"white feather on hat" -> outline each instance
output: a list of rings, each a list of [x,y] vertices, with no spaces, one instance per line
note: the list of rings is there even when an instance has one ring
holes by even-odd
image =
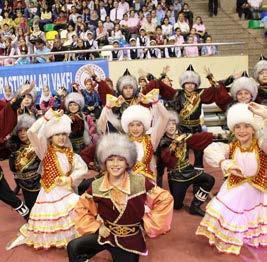
[[[172,110],[168,110],[169,116],[169,121],[175,121],[176,124],[180,123],[179,122],[178,113],[176,111]]]
[[[134,121],[138,121],[142,123],[144,126],[145,131],[148,131],[151,126],[152,116],[150,110],[140,105],[133,105],[131,106],[130,106],[124,111],[122,115],[121,120],[122,129],[123,129],[125,133],[128,133],[128,127],[130,123]]]
[[[65,133],[68,135],[71,133],[71,126],[72,120],[65,114],[61,115],[63,116],[55,116],[50,119],[45,125],[44,130],[44,134],[46,138],[49,138],[56,134]]]
[[[106,159],[111,156],[119,156],[125,158],[126,161],[130,169],[136,162],[137,160],[137,150],[135,145],[133,142],[129,141],[128,137],[125,135],[120,134],[116,133],[109,133],[111,134],[104,135],[100,140],[98,143],[96,153],[98,161],[102,168],[104,168]]]
[[[121,95],[122,93],[123,87],[128,86],[132,86],[134,91],[134,95],[136,93],[138,89],[138,85],[137,81],[135,77],[131,75],[124,75],[120,77],[117,82],[117,90]]]
[[[242,90],[246,90],[250,93],[252,97],[252,101],[254,101],[256,99],[258,92],[258,85],[254,79],[252,78],[247,77],[243,76],[235,80],[232,85],[230,91],[232,96],[234,100],[237,100],[237,93]]]
[[[72,92],[68,94],[65,99],[65,107],[68,111],[69,104],[72,102],[74,102],[80,106],[80,109],[83,109],[84,107],[85,102],[84,99],[83,95],[79,93],[75,92]]]
[[[248,104],[241,103],[237,103],[230,107],[227,113],[227,125],[230,130],[233,131],[236,124],[245,123],[249,124],[253,127],[255,131],[257,131],[259,127],[255,118],[254,117],[253,113],[248,109]]]
[[[87,122],[85,116],[83,116],[84,122],[84,131],[83,136],[85,145],[89,145],[91,142],[91,138],[89,134],[89,127]]]
[[[33,100],[33,104],[35,101],[37,96],[37,92],[35,88],[33,88],[28,94],[29,96],[30,94]]]
[[[36,120],[36,118],[35,117],[25,113],[25,114],[20,115],[19,114],[17,123],[16,127],[15,127],[13,132],[16,133],[23,128],[28,129],[29,129]]]
[[[255,80],[259,81],[258,80],[259,75],[262,70],[267,70],[267,60],[260,60],[259,63],[258,61],[254,67],[254,76]]]
[[[193,65],[190,65],[185,72],[184,72],[180,75],[179,82],[180,86],[183,88],[185,83],[192,83],[196,84],[196,88],[198,88],[199,87],[201,83],[201,79],[199,74],[195,72],[192,66]]]

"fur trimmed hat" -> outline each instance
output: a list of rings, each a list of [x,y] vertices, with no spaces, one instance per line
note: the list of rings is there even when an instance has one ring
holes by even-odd
[[[65,133],[69,135],[71,132],[71,124],[72,122],[70,118],[65,114],[61,115],[63,116],[55,116],[50,119],[45,125],[44,130],[44,134],[46,138],[49,138],[56,134]]]
[[[96,152],[97,158],[101,167],[103,168],[105,166],[105,162],[108,157],[113,156],[119,156],[125,158],[127,163],[130,169],[136,162],[137,160],[137,150],[135,145],[133,142],[129,141],[128,137],[125,135],[120,134],[116,133],[109,133],[111,134],[104,135],[100,140],[98,143]]]
[[[238,92],[242,90],[246,90],[251,93],[252,98],[252,102],[253,101],[256,99],[258,92],[258,85],[254,79],[244,76],[242,76],[234,81],[231,87],[230,91],[232,96],[234,100],[238,100],[237,99],[236,97]]]
[[[122,128],[125,133],[128,133],[128,126],[131,122],[136,121],[140,121],[144,126],[145,131],[148,131],[151,126],[152,116],[150,112],[150,110],[143,106],[139,105],[131,105],[133,106],[129,106],[123,113],[121,117],[121,122]]]
[[[233,131],[235,125],[241,123],[246,123],[251,125],[255,130],[256,132],[258,129],[258,127],[256,119],[254,117],[253,113],[248,109],[248,105],[243,103],[237,103],[232,106],[229,109],[227,113],[227,125],[230,130]]]
[[[196,84],[196,88],[198,88],[199,87],[201,83],[201,79],[199,74],[195,72],[192,66],[193,65],[189,65],[189,66],[186,71],[181,74],[179,78],[179,83],[182,88],[184,88],[184,84],[187,83],[192,83]]]
[[[23,128],[28,129],[29,129],[36,120],[36,118],[35,117],[25,113],[25,114],[20,115],[19,114],[17,123],[16,127],[15,127],[13,132],[16,134],[17,132]]]
[[[134,93],[135,95],[138,89],[138,86],[137,79],[129,73],[128,69],[126,69],[126,70],[123,75],[123,76],[120,77],[117,82],[117,91],[120,93],[118,94],[122,94],[122,90],[124,86],[128,86],[128,85],[132,86],[134,90]]]
[[[80,106],[80,109],[83,109],[84,107],[85,102],[84,99],[83,95],[79,93],[75,92],[72,92],[68,94],[65,99],[65,107],[68,111],[69,103],[74,102]]]
[[[179,122],[179,120],[177,112],[173,110],[168,110],[169,114],[169,121],[175,121],[177,125]]]
[[[262,70],[267,70],[267,60],[260,60],[259,63],[258,61],[254,67],[254,76],[255,80],[259,81],[258,80],[259,75]]]

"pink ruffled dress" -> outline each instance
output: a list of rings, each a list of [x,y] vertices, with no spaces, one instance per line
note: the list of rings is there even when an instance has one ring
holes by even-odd
[[[265,121],[264,139],[255,140],[255,144],[250,150],[244,151],[241,147],[236,146],[234,152],[230,152],[231,149],[229,145],[221,143],[213,143],[205,149],[205,159],[209,165],[217,168],[220,164],[225,177],[230,167],[236,164],[242,171],[244,178],[231,180],[229,176],[222,186],[217,196],[212,199],[206,208],[206,215],[202,220],[196,232],[197,235],[203,235],[209,239],[209,244],[214,245],[221,252],[229,253],[239,255],[242,245],[247,245],[255,247],[263,246],[267,246],[267,169],[267,158],[266,154],[267,150],[267,130]],[[229,153],[233,156],[228,160]],[[257,179],[261,176],[261,180]]]
[[[24,235],[26,244],[32,246],[36,249],[42,248],[47,249],[51,247],[66,247],[69,241],[79,236],[75,228],[73,213],[75,205],[79,199],[79,195],[75,193],[75,189],[86,175],[88,170],[86,165],[79,155],[73,153],[71,149],[66,147],[65,150],[58,150],[47,145],[46,139],[42,134],[42,129],[46,121],[44,118],[39,118],[29,130],[28,133],[29,138],[38,156],[42,161],[43,166],[42,170],[50,170],[52,176],[54,168],[46,168],[44,165],[50,162],[45,160],[51,152],[55,158],[55,162],[57,167],[60,172],[60,177],[69,176],[71,179],[71,184],[59,186],[52,183],[45,187],[43,171],[41,181],[42,186],[35,203],[31,211],[28,222],[20,228],[20,232]],[[71,155],[72,162],[69,161]],[[50,176],[48,173],[48,180]]]

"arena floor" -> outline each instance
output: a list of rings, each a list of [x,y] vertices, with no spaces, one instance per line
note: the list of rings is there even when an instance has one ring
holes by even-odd
[[[139,262],[204,262],[208,261],[217,262],[237,262],[241,261],[250,262],[262,262],[266,261],[267,253],[267,248],[261,248],[257,249],[248,247],[243,247],[240,256],[220,254],[214,247],[210,247],[206,239],[195,235],[195,231],[201,219],[202,218],[190,215],[184,210],[174,211],[174,215],[171,232],[156,239],[148,239],[147,242],[149,253],[148,257],[141,257]],[[45,262],[49,261],[58,262],[68,261],[66,251],[63,249],[42,250],[36,251],[29,247],[25,246],[21,246],[9,251],[5,251],[5,246],[9,241],[15,237],[19,227],[24,223],[24,220],[2,202],[0,202],[0,258],[0,262],[20,262],[26,261]],[[218,191],[220,185],[222,184],[223,180],[218,169],[207,168],[208,172],[216,177],[216,184],[213,190],[213,193]],[[103,251],[90,261],[95,262],[103,262],[111,261],[109,254]],[[5,176],[12,187],[14,187],[14,182],[8,169],[6,161],[1,163],[4,169]],[[193,196],[191,190],[187,195],[185,202],[188,206]],[[167,186],[165,180],[165,188]]]

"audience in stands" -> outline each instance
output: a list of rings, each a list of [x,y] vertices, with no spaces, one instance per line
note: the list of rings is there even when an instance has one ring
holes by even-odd
[[[132,44],[139,46],[149,46],[151,40],[155,40],[157,45],[162,45],[172,42],[175,36],[175,44],[182,45],[189,35],[194,35],[193,43],[204,42],[207,35],[206,28],[200,16],[197,16],[194,24],[193,19],[194,15],[188,4],[181,0],[167,1],[146,1],[142,0],[136,1],[115,0],[103,1],[93,1],[85,0],[81,2],[73,0],[57,0],[53,1],[43,0],[38,2],[22,0],[13,2],[10,0],[4,2],[1,10],[0,29],[0,54],[7,56],[8,55],[33,54],[37,52],[45,53],[50,50],[53,52],[58,51],[77,50],[98,49],[108,45],[113,45],[114,40],[118,40],[118,47],[130,46]],[[6,65],[34,63],[39,62],[93,59],[99,57],[100,52],[96,53],[75,55],[56,55],[41,59],[37,58],[23,59],[16,60],[11,58],[1,59],[0,65]],[[136,59],[127,52],[122,52],[122,56],[113,59]],[[257,5],[256,0],[250,0],[249,6],[255,9]],[[142,51],[142,55],[138,50],[137,58],[146,57],[151,57],[145,55],[146,51]],[[164,57],[167,49],[164,48],[160,49],[160,56]],[[41,39],[45,52],[40,50],[37,46],[41,43]],[[26,42],[27,48],[20,46],[19,42]],[[174,56],[179,57],[179,52]],[[176,49],[181,51],[182,48]],[[249,8],[248,12],[252,12]]]

